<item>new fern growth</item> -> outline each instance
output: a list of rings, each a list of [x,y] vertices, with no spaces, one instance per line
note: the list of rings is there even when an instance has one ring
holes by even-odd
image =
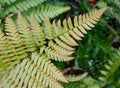
[[[74,17],[74,22],[71,21],[71,18],[65,19],[62,23],[61,20],[56,21],[58,22],[53,21],[52,24],[47,16],[45,19],[43,25],[39,25],[38,21],[35,18],[33,14],[30,16],[30,20],[29,23],[25,20],[20,12],[19,12],[17,20],[17,22],[14,22],[11,15],[8,16],[5,21],[5,32],[0,31],[0,88],[17,88],[15,87],[22,88],[63,88],[58,81],[67,82],[66,78],[63,75],[55,66],[52,62],[51,64],[51,59],[58,61],[69,61],[73,59],[74,58],[70,55],[74,52],[74,47],[71,46],[76,46],[77,44],[76,40],[81,40],[84,35],[87,34],[87,30],[91,30],[100,18],[103,13],[106,9],[107,8],[102,8],[102,9],[88,13],[87,14]]]

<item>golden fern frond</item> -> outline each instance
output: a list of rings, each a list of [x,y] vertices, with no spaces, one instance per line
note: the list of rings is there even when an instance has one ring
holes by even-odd
[[[91,12],[82,16],[76,17],[74,18],[74,22],[71,21],[71,18],[65,19],[61,25],[61,23],[60,19],[56,24],[55,21],[51,24],[48,18],[44,21],[44,25],[40,25],[34,17],[35,16],[31,15],[30,22],[29,24],[22,16],[20,12],[18,15],[17,21],[18,22],[14,23],[11,17],[11,15],[6,18],[5,25],[5,35],[1,30],[0,33],[0,76],[2,76],[0,79],[1,83],[0,84],[0,88],[4,88],[9,87],[14,88],[18,87],[31,88],[36,88],[36,87],[40,88],[44,88],[48,87],[50,88],[54,88],[58,87],[59,88],[63,88],[58,82],[58,81],[67,82],[67,81],[60,71],[51,63],[50,59],[53,59],[59,61],[68,61],[72,59],[71,55],[74,51],[74,47],[71,46],[76,46],[77,44],[76,40],[80,40],[85,36],[83,35],[87,33],[86,30],[90,30],[97,22],[103,13],[106,9],[107,8],[103,8],[103,9],[96,11]]]
[[[11,70],[9,69],[13,69],[14,66],[20,62],[22,58],[26,57],[27,55],[24,50],[24,46],[22,46],[22,42],[21,44],[18,34],[17,36],[16,31],[14,28],[15,28],[13,22],[12,23],[11,19],[8,18],[6,19],[7,23],[6,21],[6,26],[9,27],[9,28],[6,28],[6,35],[8,36],[5,36],[2,32],[1,30],[0,33],[0,59],[1,63],[0,68],[1,70],[0,69],[0,74],[1,76],[1,71],[2,72],[2,73]],[[9,29],[10,28],[13,28],[11,32]],[[9,23],[13,25],[14,26],[10,26]]]
[[[6,38],[5,35],[3,39],[5,39],[4,42],[2,40],[2,46],[4,43],[4,48],[6,48],[5,52],[6,50],[7,52],[6,53],[4,52],[3,56],[5,56],[3,60],[5,64],[6,66],[7,64],[8,69],[7,67],[8,70],[11,69],[17,64],[21,61],[21,59],[25,58],[27,55],[27,53],[23,50],[25,49],[19,35],[17,31],[16,26],[12,19],[10,18],[12,17],[7,17],[5,21],[5,25],[6,29],[5,32],[6,30]],[[1,35],[3,36],[2,32]]]
[[[43,55],[40,55],[36,53],[32,53],[32,58],[31,58],[36,65],[40,68],[44,70],[44,74],[45,73],[49,75],[55,79],[58,80],[65,82],[67,82],[67,81],[63,76],[59,70],[54,66],[54,63],[53,65],[49,59],[48,60],[46,56],[42,54]],[[53,69],[54,69],[54,70],[53,71]]]
[[[63,76],[59,70],[52,64],[50,60],[45,57],[44,55],[40,56],[40,55],[36,53],[32,53],[32,55],[31,59],[27,58],[26,58],[12,70],[9,73],[3,77],[2,82],[0,84],[1,87],[0,88],[12,87],[14,88],[19,87],[19,88],[23,87],[28,88],[26,87],[32,88],[36,88],[37,85],[38,87],[42,88],[48,88],[46,87],[54,88],[59,87],[57,88],[62,88],[58,82],[55,81],[57,80],[61,80],[59,81],[67,82],[67,81]]]
[[[53,29],[49,30],[49,32],[53,32],[54,33],[51,33],[55,35],[51,35],[50,39],[49,39],[50,41],[48,43],[49,45],[45,50],[48,57],[49,58],[50,58],[61,61],[68,61],[72,59],[74,59],[69,55],[67,54],[69,53],[67,53],[63,55],[62,53],[58,53],[56,50],[57,47],[63,47],[58,49],[65,50],[67,51],[65,52],[69,52],[72,53],[74,49],[70,46],[77,46],[77,44],[76,40],[81,40],[85,33],[86,34],[87,34],[86,30],[91,30],[100,18],[103,13],[107,8],[104,8],[97,11],[94,11],[84,15],[81,15],[77,17],[77,15],[74,19],[74,22],[71,21],[71,18],[65,19],[62,24],[60,20],[55,24],[54,20],[52,24]],[[51,42],[56,44],[56,47],[54,44],[54,48],[52,47]],[[63,24],[63,27],[60,25]],[[44,29],[45,31],[47,30],[45,29]]]
[[[73,57],[66,55],[68,56],[64,55],[61,54],[55,50],[48,47],[46,49],[45,47],[45,52],[50,59],[53,59],[57,61],[69,61],[73,59]]]
[[[48,48],[49,46],[52,50],[53,49],[58,53],[62,55],[70,55],[75,51],[69,51],[60,46],[59,46],[52,41],[50,41],[48,45]]]
[[[36,50],[37,47],[39,50],[41,45],[42,46],[44,43],[42,45],[41,41],[42,43],[45,39],[43,32],[43,31],[40,30],[40,27],[36,20],[35,20],[31,14],[32,21],[31,19],[31,27],[26,21],[19,12],[18,16],[17,25],[14,23],[11,17],[12,17],[11,15],[6,18],[5,23],[5,32],[6,36],[1,30],[0,33],[0,62],[0,76],[3,76],[1,80],[2,81],[0,85],[1,86],[0,88],[9,87],[28,87],[32,88],[34,86],[36,87],[38,84],[38,87],[44,88],[48,87],[50,88],[54,88],[59,87],[57,88],[62,88],[62,87],[56,80],[67,82],[67,81],[60,71],[59,71],[43,53],[41,54],[43,55],[31,52]],[[35,74],[37,76],[36,79],[34,78]],[[32,55],[30,60],[30,54]],[[32,83],[32,82],[34,82],[33,86]],[[24,75],[21,74],[23,73]],[[36,31],[33,31],[34,30]],[[41,39],[42,38],[44,39]],[[39,48],[38,47],[39,45]],[[32,84],[29,84],[30,83]]]
[[[0,84],[2,85],[1,88],[11,87],[16,88],[16,87],[21,88],[33,88],[34,85],[34,88],[36,88],[36,86],[39,88],[47,88],[48,84],[50,87],[51,88],[56,88],[52,86],[56,86],[59,88],[63,88],[58,86],[60,85],[56,85],[59,83],[57,83],[47,75],[43,73],[44,72],[40,69],[33,63],[27,58],[23,60],[21,64],[19,64],[14,68],[16,69],[11,70],[11,72],[9,74],[5,75],[3,79],[2,80],[4,81]],[[54,81],[54,85],[53,84]]]

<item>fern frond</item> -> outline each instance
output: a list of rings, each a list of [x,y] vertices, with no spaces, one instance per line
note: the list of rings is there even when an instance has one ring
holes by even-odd
[[[6,30],[7,32],[6,34],[10,36],[8,37],[9,36],[4,36],[4,35],[0,30],[0,53],[1,57],[0,55],[1,64],[0,69],[2,69],[3,69],[3,73],[5,70],[5,72],[13,68],[16,64],[20,63],[21,59],[27,56],[27,55],[24,50],[24,46],[22,46],[22,44],[17,33],[16,32],[14,25],[12,26],[13,30],[11,31],[10,32],[9,28],[5,28],[8,30]],[[12,22],[11,22],[12,20],[8,18],[5,20],[7,21],[6,26],[9,27],[11,27]],[[1,74],[1,70],[0,70],[0,74]]]
[[[63,25],[67,24],[67,30],[66,27],[62,28],[66,30],[61,33],[57,35],[56,34],[56,38],[58,36],[62,37],[59,35],[62,35],[69,32],[69,31],[73,31],[77,36],[84,37],[84,34],[88,33],[86,31],[86,30],[90,30],[93,26],[94,28],[94,26],[97,22],[101,16],[102,14],[106,9],[107,8],[104,8],[98,11],[94,11],[89,13],[82,16],[80,15],[78,18],[77,16],[77,21],[75,21],[74,22],[72,25],[71,18],[68,18],[67,22],[65,23],[63,20]],[[61,29],[57,31],[63,31]],[[76,19],[76,18],[75,16],[74,21]],[[68,36],[64,35],[65,36],[67,37]],[[60,22],[59,24],[61,24]],[[76,23],[77,22],[77,25]],[[78,34],[79,33],[81,34]]]
[[[31,0],[17,1],[18,0],[11,1],[13,0],[9,0],[5,1],[2,2],[4,2],[10,5],[8,6],[10,7],[5,8],[3,4],[3,8],[5,9],[5,12],[3,12],[3,16],[5,17],[7,15],[11,12],[18,13],[19,9],[21,11],[28,11],[28,9],[38,6],[39,4],[47,0],[33,0],[35,1]],[[13,3],[14,1],[14,5]]]
[[[28,53],[34,51],[35,46],[36,48],[36,43],[33,39],[37,37],[36,36],[32,38],[32,33],[28,24],[23,18],[21,14],[19,13],[18,15],[17,26],[16,26],[11,17],[11,15],[7,17],[5,22],[6,22],[5,26],[6,30],[5,29],[6,35],[4,35],[1,31],[1,39],[0,43],[1,43],[0,49],[1,59],[0,57],[1,62],[0,66],[0,75],[4,74],[7,67],[8,70],[6,71],[7,76],[5,75],[2,77],[5,82],[0,84],[1,86],[1,88],[4,87],[10,87],[10,86],[14,87],[18,86],[19,87],[31,87],[39,84],[39,82],[42,83],[38,86],[41,87],[43,86],[43,88],[47,87],[54,88],[59,87],[57,88],[62,88],[58,82],[55,80],[61,80],[59,81],[67,82],[67,81],[59,70],[53,65],[49,59],[44,59],[48,57],[40,56],[38,55],[40,54],[34,53],[32,54],[31,61],[29,58],[25,58],[28,57]],[[34,30],[39,30],[41,29],[36,29],[41,27],[38,24],[35,19],[34,20],[31,26],[32,26]],[[40,76],[40,78],[39,80],[34,78],[34,76],[32,76],[36,74],[37,78]],[[23,75],[18,73],[22,73],[26,75],[28,74],[30,76],[23,77]],[[32,85],[32,81],[33,83],[35,80],[35,85]],[[35,70],[32,71],[33,67]],[[17,69],[12,69],[15,67]],[[40,31],[38,31],[39,33],[40,33]],[[25,83],[27,82],[28,84]],[[31,84],[28,83],[30,82]],[[38,40],[37,38],[36,40]],[[34,33],[33,34],[34,36]],[[11,69],[8,69],[9,68]],[[24,84],[26,85],[23,85]]]
[[[18,1],[20,0],[16,1],[18,0],[9,0],[5,1],[3,0],[0,2],[1,4],[1,8],[2,8],[0,13],[0,17],[3,18],[9,14],[12,13],[16,14],[20,11],[24,13],[24,17],[28,18],[26,19],[29,20],[29,16],[31,13],[32,11],[34,14],[34,15],[38,22],[42,22],[43,21],[45,16],[50,16],[48,17],[53,18],[57,16],[62,13],[66,12],[66,11],[70,10],[70,7],[66,6],[49,5],[44,5],[46,4],[40,5],[44,2],[48,0],[33,0],[35,1],[31,0]],[[4,8],[4,12],[3,10]]]
[[[4,75],[6,76],[1,80],[3,80],[1,84],[0,85],[2,85],[1,88],[11,87],[15,88],[17,87],[21,88],[23,87],[28,88],[26,87],[31,88],[37,88],[35,87],[43,88],[48,88],[46,87],[55,88],[57,87],[58,88],[62,88],[62,86],[48,75],[44,73],[42,69],[41,69],[32,62],[31,63],[30,59],[27,58],[25,59],[20,63],[22,64],[18,64],[15,68],[16,69],[11,70],[11,71],[8,75]]]
[[[67,18],[69,19],[63,21],[63,26],[61,25],[61,21],[59,20],[56,24],[55,21],[51,24],[48,18],[44,21],[44,25],[39,25],[39,24],[32,13],[29,24],[23,17],[21,13],[18,14],[17,22],[16,23],[12,20],[12,16],[10,15],[6,18],[5,23],[5,35],[1,30],[0,33],[0,76],[2,76],[0,79],[1,83],[0,84],[0,88],[11,87],[15,88],[18,87],[32,88],[36,87],[45,88],[47,87],[52,88],[63,88],[58,82],[58,81],[67,82],[67,81],[60,71],[51,63],[50,59],[53,59],[59,61],[68,61],[72,59],[71,55],[74,51],[74,47],[71,46],[76,46],[77,44],[76,40],[81,40],[81,37],[84,37],[84,34],[87,34],[86,30],[90,30],[97,22],[103,13],[106,9],[107,8],[103,8],[103,9],[96,11],[94,11],[88,14],[74,18],[74,22],[71,21],[71,18]]]
[[[100,80],[104,82],[112,81],[110,80],[114,74],[118,69],[120,65],[120,50],[118,51],[117,52],[117,53],[113,55],[114,59],[115,60],[108,60],[108,63],[104,65],[105,69],[100,71],[102,75],[103,76],[99,77]]]
[[[32,56],[32,58],[31,58],[36,65],[40,68],[44,70],[44,74],[45,73],[51,76],[57,80],[64,81],[62,82],[67,82],[67,81],[63,76],[59,70],[53,65],[49,59],[46,59],[48,58],[44,55],[40,56],[39,54],[35,53],[33,53]],[[54,69],[54,70],[53,71],[53,69]]]
[[[57,52],[62,55],[70,55],[75,51],[69,51],[65,49],[60,46],[59,46],[52,41],[50,41],[48,46],[52,48],[50,49],[53,49]]]
[[[73,59],[73,57],[66,55],[68,56],[64,55],[63,55],[56,51],[48,47],[48,48],[45,49],[45,52],[49,58],[57,61],[69,61]]]
[[[8,44],[9,49],[8,47],[9,53],[8,51],[9,55],[9,58],[5,59],[7,60],[8,59],[12,61],[9,61],[11,65],[11,63],[14,64],[11,62],[15,62],[15,64],[14,65],[20,62],[20,60],[26,57],[27,55],[28,54],[24,51],[25,49],[25,48],[22,41],[21,40],[20,36],[17,31],[16,25],[15,24],[11,18],[12,17],[7,17],[5,21],[6,31],[5,29],[6,33],[6,40]],[[8,64],[8,62],[5,63]]]
[[[50,5],[42,5],[42,6],[38,8],[39,7],[29,10],[31,11],[26,12],[29,14],[24,16],[29,20],[29,16],[31,13],[32,12],[33,12],[35,17],[37,20],[37,21],[41,23],[47,15],[48,17],[53,18],[57,16],[62,13],[66,12],[66,11],[70,10],[70,7],[66,6],[62,6]]]
[[[74,51],[73,47],[70,46],[76,46],[77,44],[75,40],[78,40],[78,37],[80,41],[83,36],[84,38],[84,34],[88,33],[85,31],[87,30],[91,30],[92,26],[93,28],[94,26],[97,22],[101,16],[102,14],[106,9],[107,8],[104,8],[98,11],[94,11],[89,13],[82,16],[80,15],[79,17],[75,17],[74,20],[73,24],[70,17],[66,20],[64,20],[62,24],[65,26],[63,28],[61,25],[61,21],[59,20],[56,25],[53,21],[53,29],[48,31],[52,32],[56,32],[51,34],[56,34],[46,39],[51,40],[47,43],[49,44],[52,40],[53,41],[58,45],[56,46],[61,47],[69,52],[72,52],[73,49]],[[67,58],[68,56],[67,54],[63,56],[62,55],[60,56],[59,53],[58,54],[55,50],[54,52],[55,47],[54,49],[48,48],[47,47],[46,53],[48,56],[49,57],[54,59],[55,57],[55,60],[64,61],[66,61],[67,59],[66,60],[62,59],[66,57]],[[69,60],[73,58],[68,58],[68,59]],[[77,39],[76,37],[77,35]],[[59,56],[60,58],[59,60]]]

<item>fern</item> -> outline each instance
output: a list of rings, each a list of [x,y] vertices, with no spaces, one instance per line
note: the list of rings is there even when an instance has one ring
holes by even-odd
[[[9,1],[4,1],[1,3],[7,3],[8,5],[8,6],[4,4],[3,6],[2,4],[2,7],[5,11],[2,13],[3,17],[4,17],[10,13],[11,12],[17,13],[19,11],[17,10],[24,11],[28,11],[28,9],[33,8],[37,6],[41,3],[45,1],[46,0],[34,0],[36,1],[31,0],[27,1],[29,0],[20,1],[20,0],[19,1],[13,0],[15,1],[7,0]]]
[[[1,8],[0,17],[3,18],[9,14],[10,13],[12,13],[17,14],[19,10],[20,11],[23,12],[25,17],[29,20],[29,16],[31,12],[33,12],[35,16],[35,18],[39,21],[37,22],[42,22],[45,16],[50,16],[48,17],[53,18],[64,12],[69,10],[71,8],[67,6],[48,5],[42,4],[44,2],[48,0],[33,0],[35,1],[31,0],[6,0],[8,1],[4,0],[0,2],[1,4]]]
[[[2,4],[8,4],[8,5],[15,2],[17,0],[1,0],[0,3],[0,4],[4,5]]]
[[[62,13],[66,12],[66,11],[70,10],[70,7],[66,6],[62,6],[52,5],[45,5],[41,6],[41,8],[32,9],[30,13],[29,11],[27,16],[26,14],[26,17],[29,21],[29,16],[31,12],[36,13],[34,15],[38,22],[42,22],[43,21],[45,16],[50,16],[48,17],[53,18],[57,16]]]
[[[47,16],[45,19],[43,25],[39,25],[38,21],[35,18],[33,14],[31,15],[29,23],[25,20],[20,12],[19,12],[17,20],[17,22],[14,22],[11,15],[8,16],[5,21],[5,32],[0,31],[0,74],[1,78],[0,79],[1,83],[0,84],[0,88],[4,88],[9,87],[14,88],[19,87],[19,88],[23,87],[28,88],[34,88],[38,87],[43,88],[49,87],[50,88],[63,88],[58,81],[67,82],[66,78],[65,78],[59,70],[52,64],[50,59],[52,59],[58,61],[69,61],[73,59],[74,58],[70,55],[74,52],[74,47],[71,46],[76,46],[77,44],[76,40],[81,40],[85,33],[86,34],[87,34],[86,30],[91,30],[91,29],[99,20],[101,16],[106,9],[107,8],[104,8],[97,11],[94,11],[84,15],[77,16],[74,18],[74,22],[71,21],[71,18],[65,19],[62,23],[59,19],[55,24],[54,20],[52,24]]]
[[[100,71],[102,75],[103,76],[99,77],[100,80],[106,83],[112,82],[111,81],[112,77],[115,77],[113,76],[118,69],[119,69],[120,65],[120,48],[119,51],[116,51],[118,52],[113,55],[114,59],[112,60],[108,60],[108,62],[109,63],[105,64],[104,68],[105,66],[105,69]]]

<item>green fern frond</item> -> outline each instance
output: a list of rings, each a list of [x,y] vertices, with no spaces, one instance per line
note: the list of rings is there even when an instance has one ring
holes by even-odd
[[[29,14],[24,16],[29,20],[29,16],[31,13],[32,11],[34,14],[34,15],[38,22],[42,22],[46,16],[51,17],[49,18],[53,18],[57,16],[62,13],[66,12],[66,11],[70,10],[70,7],[66,6],[62,6],[52,5],[41,5],[43,6],[32,9],[26,13]]]
[[[117,53],[112,56],[116,59],[112,60],[108,60],[108,64],[105,64],[104,68],[105,66],[105,69],[100,71],[102,75],[103,76],[99,77],[100,80],[104,82],[106,82],[110,81],[110,80],[114,74],[118,69],[120,65],[120,50],[118,51],[117,52]]]
[[[17,0],[19,1],[15,0],[6,0],[8,1],[3,1],[3,2],[8,4],[7,8],[6,5],[2,5],[3,9],[4,7],[3,17],[4,17],[10,13],[10,12],[17,13],[18,13],[19,9],[21,11],[28,11],[28,9],[38,6],[39,4],[47,0],[33,0],[35,1],[31,0],[22,0],[24,1]]]
[[[5,23],[5,32],[4,34],[1,30],[0,33],[0,74],[1,78],[0,79],[1,83],[0,84],[0,88],[11,87],[15,88],[17,87],[34,88],[38,87],[43,88],[49,87],[50,88],[63,88],[59,83],[58,81],[67,82],[66,78],[65,78],[59,70],[51,63],[50,59],[53,59],[59,61],[68,61],[74,58],[70,55],[74,52],[74,47],[71,46],[76,46],[77,44],[76,40],[81,40],[82,37],[87,33],[86,30],[91,30],[91,29],[97,22],[103,13],[106,9],[107,8],[103,8],[103,9],[96,11],[91,12],[82,16],[76,17],[74,18],[74,22],[71,21],[71,18],[66,19],[62,22],[63,26],[61,25],[61,21],[50,23],[49,18],[48,18],[44,21],[44,25],[39,25],[38,21],[34,18],[33,13],[30,18],[30,23],[27,22],[19,12],[18,15],[17,22],[12,21],[12,15],[10,15],[6,18]]]
[[[16,14],[20,11],[24,13],[24,15],[27,19],[28,20],[29,20],[29,16],[31,13],[32,11],[34,14],[34,15],[38,22],[42,22],[43,21],[45,16],[50,16],[48,17],[53,18],[64,12],[68,11],[70,8],[71,7],[65,6],[49,5],[44,5],[46,4],[41,5],[41,3],[45,2],[47,0],[33,0],[35,1],[31,0],[22,0],[24,1],[18,0],[10,0],[4,1],[5,0],[1,1],[1,8],[2,8],[0,12],[0,17],[3,18],[9,14],[9,13],[13,13]]]
[[[11,5],[10,4],[15,2],[17,0],[0,0],[0,4],[4,5],[5,4]]]

